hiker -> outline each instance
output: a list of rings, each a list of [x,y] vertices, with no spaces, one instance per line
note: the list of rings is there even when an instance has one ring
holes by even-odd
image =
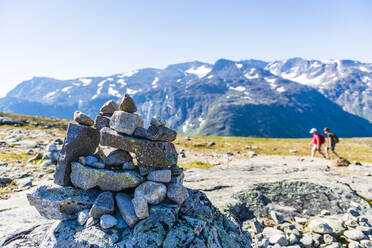
[[[313,145],[312,152],[312,157],[314,158],[317,151],[318,151],[319,155],[320,153],[325,159],[326,157],[322,151],[321,152],[321,147],[324,142],[325,144],[325,137],[321,134],[319,134],[316,128],[312,128],[310,131],[311,135],[312,133],[313,135],[312,141],[309,144],[310,146]]]
[[[342,158],[336,153],[335,149],[336,143],[340,142],[339,141],[339,139],[334,132],[333,134],[328,127],[327,127],[323,129],[324,133],[327,135],[328,139],[328,143],[326,147],[325,146],[325,151],[328,159],[332,159],[331,158],[329,154],[329,148],[338,158]]]

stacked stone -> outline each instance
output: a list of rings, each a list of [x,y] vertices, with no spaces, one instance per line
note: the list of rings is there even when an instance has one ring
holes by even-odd
[[[129,95],[125,95],[119,107],[114,101],[108,101],[103,105],[95,122],[86,115],[78,111],[74,112],[74,120],[81,125],[70,124],[61,157],[55,173],[55,182],[63,186],[73,186],[83,190],[98,189],[103,191],[97,198],[89,211],[85,210],[78,214],[80,224],[97,223],[100,217],[101,228],[110,228],[118,223],[112,215],[115,213],[115,205],[128,226],[133,226],[140,220],[149,217],[149,206],[157,205],[167,200],[181,205],[188,196],[188,191],[183,185],[183,169],[177,166],[177,153],[174,146],[171,142],[175,140],[177,135],[175,131],[165,127],[165,122],[152,118],[149,129],[145,129],[141,116],[136,112],[137,108],[133,100]],[[99,139],[101,145],[117,149],[106,156],[101,152],[93,153],[97,148]],[[138,166],[135,166],[131,153],[135,155]],[[79,138],[76,130],[83,136]],[[83,135],[84,131],[88,135]]]
[[[250,247],[250,235],[246,232],[242,233],[238,227],[214,207],[203,193],[185,188],[183,184],[184,170],[177,166],[178,155],[172,141],[176,140],[177,132],[166,127],[163,121],[152,119],[149,128],[145,128],[141,117],[137,112],[137,108],[130,95],[125,95],[119,107],[114,101],[109,101],[103,105],[95,121],[79,111],[75,112],[74,120],[80,124],[69,124],[65,140],[59,156],[54,178],[56,183],[62,187],[41,186],[32,193],[27,195],[29,202],[46,218],[58,220],[45,235],[40,247],[137,247],[141,248],[154,247]],[[99,145],[114,149],[106,156]]]

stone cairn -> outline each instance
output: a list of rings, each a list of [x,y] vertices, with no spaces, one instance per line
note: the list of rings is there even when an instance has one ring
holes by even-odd
[[[102,107],[95,121],[79,111],[74,112],[74,119],[78,124],[69,124],[54,176],[54,182],[61,187],[42,186],[27,196],[30,203],[46,218],[58,220],[45,236],[40,247],[192,247],[250,247],[250,236],[248,232],[241,232],[239,227],[214,207],[203,193],[185,188],[183,184],[184,175],[183,169],[177,166],[178,155],[172,141],[176,140],[177,132],[166,127],[164,122],[153,118],[149,127],[145,128],[141,117],[133,100],[129,95],[125,95],[119,106],[113,101],[106,102]],[[100,146],[116,149],[106,156]]]

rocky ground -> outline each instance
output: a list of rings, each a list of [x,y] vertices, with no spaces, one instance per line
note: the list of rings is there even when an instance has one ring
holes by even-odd
[[[215,206],[225,211],[244,229],[248,230],[253,238],[253,247],[265,247],[271,245],[306,247],[330,246],[335,248],[341,244],[349,244],[349,247],[371,247],[372,234],[370,225],[372,218],[371,206],[367,199],[372,199],[372,164],[352,165],[346,168],[326,168],[330,161],[317,158],[290,156],[256,156],[251,153],[241,154],[233,154],[218,152],[192,152],[186,150],[180,158],[180,164],[195,161],[202,161],[215,165],[212,169],[188,169],[185,174],[184,186],[203,191]],[[0,175],[1,190],[0,211],[0,247],[37,247],[46,232],[53,222],[40,216],[36,210],[27,203],[26,194],[32,191],[38,185],[52,185],[52,176],[55,167],[52,163],[53,152],[61,148],[59,139],[64,135],[48,130],[0,129],[1,146]],[[28,161],[33,157],[35,161]]]

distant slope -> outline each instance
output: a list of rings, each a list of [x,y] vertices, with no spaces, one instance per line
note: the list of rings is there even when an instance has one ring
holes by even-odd
[[[93,77],[64,80],[36,77],[19,85],[4,98],[0,99],[0,111],[37,115],[71,118],[74,110],[78,109],[87,113],[93,117],[98,113],[101,106],[105,101],[112,99],[117,101],[125,93],[132,95],[138,106],[138,110],[143,116],[147,125],[152,116],[157,116],[166,120],[168,125],[184,133],[211,135],[268,137],[309,137],[308,130],[312,127],[322,128],[327,125],[341,136],[347,137],[356,136],[372,136],[372,124],[364,119],[346,112],[339,106],[311,87],[285,79],[274,69],[274,64],[256,60],[245,60],[237,62],[221,59],[213,65],[196,61],[186,63],[171,65],[164,69],[147,68],[122,74],[118,74],[107,77]]]

